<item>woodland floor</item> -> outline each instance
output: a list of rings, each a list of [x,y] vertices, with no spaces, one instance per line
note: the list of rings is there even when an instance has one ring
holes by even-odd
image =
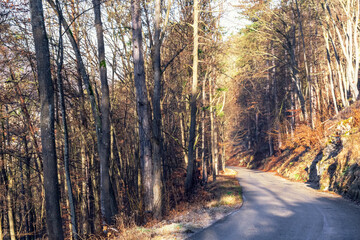
[[[123,232],[114,238],[114,240],[151,239],[186,239],[194,233],[198,232],[240,208],[242,204],[241,187],[236,177],[236,172],[230,169],[226,169],[225,172],[217,176],[217,180],[213,182],[209,179],[209,184],[205,187],[199,190],[194,199],[187,203],[182,203],[174,210],[164,220],[159,223],[155,223],[151,226],[139,227],[134,227],[121,231]]]

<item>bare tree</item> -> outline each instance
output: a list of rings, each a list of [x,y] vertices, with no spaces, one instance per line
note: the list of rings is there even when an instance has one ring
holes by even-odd
[[[57,161],[55,147],[54,124],[54,92],[50,69],[50,57],[48,40],[44,23],[43,6],[41,0],[30,0],[31,22],[35,46],[37,66],[37,73],[39,85],[41,108],[41,115],[40,119],[42,148],[43,163],[46,212],[47,230],[49,239],[56,240],[61,240],[64,238],[63,234],[59,200],[59,190],[57,174]]]
[[[193,37],[194,41],[193,46],[193,75],[191,95],[190,103],[191,113],[190,128],[189,132],[188,155],[188,162],[186,179],[185,184],[185,189],[186,193],[190,193],[193,187],[194,183],[194,175],[195,155],[195,151],[196,125],[197,101],[197,95],[198,73],[198,52],[199,40],[198,29],[199,13],[198,0],[194,0],[193,11]]]
[[[155,24],[154,45],[153,58],[154,80],[153,107],[153,144],[152,148],[154,165],[153,163],[153,177],[154,181],[153,192],[154,193],[153,206],[154,215],[157,219],[161,217],[162,195],[162,191],[161,170],[163,155],[162,149],[163,149],[162,143],[161,128],[161,106],[160,102],[161,98],[161,79],[162,75],[161,68],[161,41],[160,37],[161,33],[161,0],[156,0],[155,5]]]
[[[70,209],[70,218],[71,222],[72,234],[73,239],[78,239],[78,234],[76,218],[75,203],[73,194],[71,181],[70,174],[69,162],[70,154],[69,135],[68,130],[67,117],[64,94],[62,73],[61,73],[63,65],[63,45],[62,28],[61,21],[62,15],[58,14],[59,24],[59,41],[57,61],[57,81],[60,99],[60,105],[62,117],[62,121],[64,138],[64,161],[65,177],[68,194],[68,198]],[[60,4],[58,0],[56,0],[56,4],[58,9],[60,9]]]
[[[134,79],[136,91],[137,113],[138,113],[139,127],[140,153],[140,160],[142,176],[143,198],[145,211],[153,212],[153,175],[151,139],[151,117],[149,114],[149,103],[147,93],[145,77],[143,52],[142,43],[143,43],[142,36],[141,11],[140,4],[140,0],[131,0],[132,26],[133,39],[132,37],[133,48],[134,74]]]
[[[101,19],[100,0],[93,0],[93,4],[95,17],[95,26],[97,35],[98,47],[99,68],[100,72],[101,88],[102,93],[100,106],[101,112],[101,131],[99,135],[100,139],[98,148],[100,160],[100,193],[101,209],[102,215],[106,223],[110,224],[112,221],[112,217],[116,214],[116,210],[114,207],[116,205],[111,193],[111,185],[109,171],[110,145],[110,99],[107,74],[105,55],[105,47],[104,40],[102,23]]]

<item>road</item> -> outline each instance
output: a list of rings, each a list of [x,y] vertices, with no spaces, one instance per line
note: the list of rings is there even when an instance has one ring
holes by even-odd
[[[296,240],[316,239],[327,240],[360,240],[360,207],[351,202],[333,194],[325,193],[317,191],[307,186],[303,183],[289,181],[270,173],[235,167],[233,169],[238,172],[237,176],[243,189],[244,203],[241,209],[234,213],[215,223],[209,227],[191,236],[189,239],[198,240],[247,240],[251,239],[256,240]]]

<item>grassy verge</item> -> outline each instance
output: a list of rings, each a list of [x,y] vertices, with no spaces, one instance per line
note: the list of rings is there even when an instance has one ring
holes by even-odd
[[[236,178],[236,172],[227,168],[224,172],[217,176],[217,179],[214,183],[211,178],[206,186],[197,188],[195,193],[189,202],[183,202],[167,216],[165,218],[162,222],[157,223],[152,226],[142,227],[134,226],[131,228],[121,230],[121,234],[118,234],[114,239],[170,239],[184,239],[196,232],[210,225],[214,222],[224,217],[232,212],[236,209],[240,208],[242,204],[241,186]]]
[[[234,170],[226,169],[225,173],[221,175],[217,176],[217,181],[213,182],[208,185],[208,190],[211,194],[213,199],[208,203],[209,207],[220,206],[236,206],[242,203],[242,190],[240,185],[238,181],[235,176],[236,176],[236,172]]]

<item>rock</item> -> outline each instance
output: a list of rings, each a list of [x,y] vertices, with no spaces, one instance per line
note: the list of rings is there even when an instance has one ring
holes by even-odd
[[[324,155],[322,160],[326,160],[331,158],[336,157],[341,150],[342,148],[342,144],[341,137],[339,136],[330,136],[329,142],[325,148],[324,147],[323,153]]]
[[[350,131],[351,130],[353,121],[353,117],[351,117],[349,118],[344,120],[339,123],[336,129],[337,134],[341,136],[342,135],[347,135]]]
[[[323,153],[324,152],[320,151],[312,162],[310,166],[308,168],[309,179],[308,181],[309,183],[313,183],[315,188],[317,188],[319,187],[320,175],[318,170],[318,166],[317,165],[319,161],[323,158]]]

